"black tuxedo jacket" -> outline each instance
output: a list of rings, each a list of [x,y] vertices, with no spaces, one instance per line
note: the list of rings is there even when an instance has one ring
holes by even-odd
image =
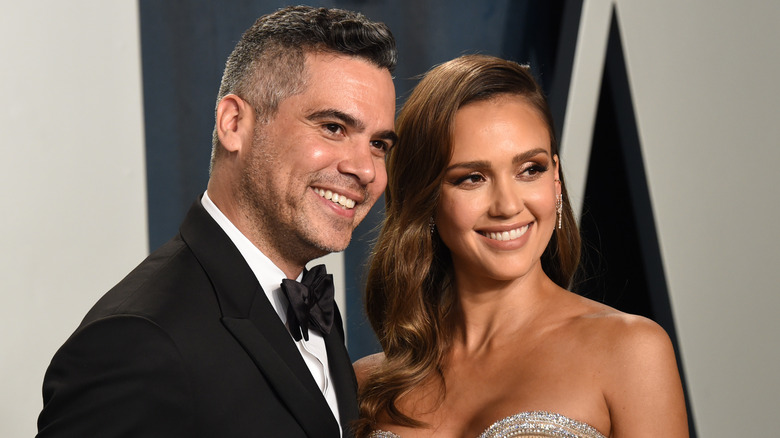
[[[39,437],[339,437],[338,424],[287,331],[239,251],[197,200],[180,228],[180,234],[157,250],[97,302],[78,328],[55,355],[45,375],[43,387],[44,406],[38,420]],[[333,385],[336,390],[344,436],[351,436],[347,427],[357,416],[355,375],[345,348],[342,322],[337,310],[333,330],[325,338]]]

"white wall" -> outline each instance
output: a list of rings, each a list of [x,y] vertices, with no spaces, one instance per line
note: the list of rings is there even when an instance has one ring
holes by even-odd
[[[574,190],[582,193],[584,159],[590,148],[589,127],[593,117],[600,70],[593,60],[603,59],[610,8],[616,2],[641,143],[660,244],[697,429],[699,437],[770,436],[780,403],[780,324],[776,315],[780,312],[780,268],[776,265],[780,260],[780,192],[776,170],[780,156],[780,3],[762,1],[584,0],[580,56],[575,63],[570,110],[563,130],[564,160],[567,171],[574,161],[574,179],[581,183]]]
[[[30,2],[0,1],[0,120],[2,169],[0,180],[2,211],[0,215],[0,378],[0,437],[34,436],[36,419],[42,404],[41,387],[44,371],[56,349],[68,337],[97,298],[127,273],[148,251],[138,18],[135,1],[51,0]]]

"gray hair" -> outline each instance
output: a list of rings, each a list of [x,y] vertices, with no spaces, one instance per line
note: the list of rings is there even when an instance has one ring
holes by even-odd
[[[306,52],[328,52],[347,55],[361,58],[379,67],[393,71],[397,61],[397,52],[394,38],[388,27],[383,23],[371,21],[360,13],[338,9],[316,8],[305,6],[295,6],[284,8],[259,18],[244,34],[227,60],[217,99],[217,105],[227,94],[235,94],[248,102],[256,111],[258,119],[266,122],[274,116],[281,101],[304,90],[306,83],[306,78],[304,61]],[[215,127],[213,134],[211,164],[212,168],[221,148]]]

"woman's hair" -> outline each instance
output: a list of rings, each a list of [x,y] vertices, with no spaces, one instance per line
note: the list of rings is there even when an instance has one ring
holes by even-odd
[[[370,264],[365,297],[367,315],[385,354],[384,362],[369,373],[359,393],[361,419],[356,425],[358,437],[370,430],[381,413],[396,423],[411,426],[421,426],[419,422],[400,412],[395,404],[414,388],[435,376],[441,376],[441,362],[451,342],[447,316],[453,307],[455,297],[452,288],[453,270],[449,251],[429,225],[439,202],[443,177],[452,155],[451,139],[456,111],[467,104],[507,95],[520,97],[538,111],[549,129],[551,155],[558,154],[552,118],[545,97],[526,66],[491,56],[465,55],[437,66],[428,72],[408,98],[396,122],[399,140],[388,155],[388,185],[385,193],[386,215]],[[563,202],[562,227],[554,233],[540,260],[544,271],[559,287],[568,288],[579,263],[580,235],[569,203],[562,170],[558,167]]]

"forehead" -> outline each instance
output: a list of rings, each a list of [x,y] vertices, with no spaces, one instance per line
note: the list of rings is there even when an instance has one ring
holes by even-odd
[[[521,96],[506,95],[466,104],[456,112],[452,131],[452,161],[463,159],[471,159],[475,156],[508,153],[512,155],[536,148],[544,148],[549,154],[551,146],[549,128],[538,110]]]
[[[305,76],[306,86],[303,94],[313,103],[322,100],[337,100],[370,106],[385,112],[395,113],[395,89],[389,70],[377,66],[362,58],[329,52],[315,52],[305,52]]]

